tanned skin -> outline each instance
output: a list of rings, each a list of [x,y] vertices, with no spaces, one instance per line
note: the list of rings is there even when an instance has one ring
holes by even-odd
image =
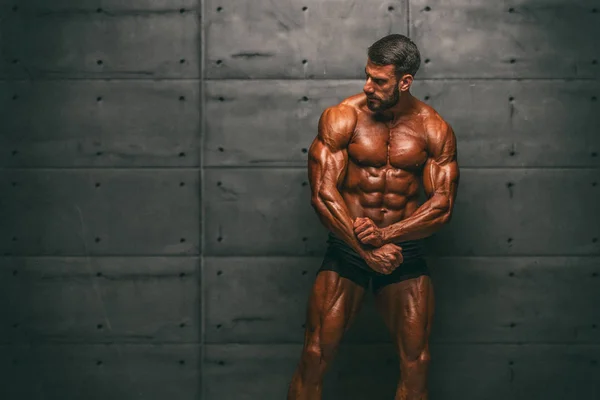
[[[352,247],[373,270],[385,274],[402,267],[402,251],[395,243],[428,237],[450,221],[459,180],[455,134],[452,129],[433,108],[413,97],[409,90],[414,78],[411,74],[396,75],[393,65],[378,66],[368,60],[363,93],[352,96],[324,111],[319,121],[318,134],[310,147],[308,164],[313,206],[323,224]],[[323,376],[332,362],[343,335],[350,326],[361,306],[365,289],[332,271],[323,271],[318,274],[309,297],[304,345],[299,363],[289,387],[287,400],[321,400]],[[434,310],[434,291],[428,275],[384,286],[375,297],[377,307],[390,331],[400,359],[401,379],[398,383],[395,400],[428,400],[427,375],[430,358],[429,338]],[[420,205],[417,198],[422,186],[428,199]]]

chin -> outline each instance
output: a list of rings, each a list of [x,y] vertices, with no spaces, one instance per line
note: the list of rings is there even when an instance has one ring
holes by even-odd
[[[367,101],[367,107],[372,111],[376,112],[381,110],[381,103],[377,102],[374,103],[372,102]]]

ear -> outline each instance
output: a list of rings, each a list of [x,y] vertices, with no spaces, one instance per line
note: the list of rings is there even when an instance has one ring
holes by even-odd
[[[398,86],[400,91],[405,91],[409,90],[414,78],[411,74],[404,74],[400,79],[398,82]]]

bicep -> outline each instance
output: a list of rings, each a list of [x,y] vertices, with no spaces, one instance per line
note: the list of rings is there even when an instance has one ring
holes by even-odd
[[[426,193],[429,198],[436,196],[440,197],[440,201],[444,202],[442,198],[449,202],[448,206],[452,206],[453,201],[455,197],[460,175],[457,158],[456,139],[452,128],[445,124],[439,132],[432,137],[429,147],[429,157],[425,165],[423,173],[423,186]]]
[[[348,160],[347,146],[354,129],[355,117],[353,109],[345,106],[337,106],[325,110],[320,118],[318,126],[318,133],[309,150],[309,179],[313,196],[325,195],[340,187],[345,176]]]
[[[321,195],[329,190],[340,187],[345,176],[347,165],[347,151],[344,149],[333,150],[318,137],[316,137],[309,150],[309,180],[313,197]]]
[[[454,194],[459,180],[459,170],[456,160],[440,163],[433,159],[429,159],[424,167],[423,180],[423,184],[426,194],[430,197],[436,194]]]

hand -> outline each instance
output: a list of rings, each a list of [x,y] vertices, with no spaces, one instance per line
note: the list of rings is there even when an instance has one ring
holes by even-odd
[[[364,218],[359,217],[354,220],[353,225],[355,234],[361,243],[371,245],[375,247],[380,247],[385,244],[384,234],[382,229],[378,228],[372,220],[368,217]]]
[[[392,243],[388,243],[378,248],[366,252],[365,261],[369,266],[372,269],[377,272],[387,275],[393,272],[403,261],[402,248]]]

